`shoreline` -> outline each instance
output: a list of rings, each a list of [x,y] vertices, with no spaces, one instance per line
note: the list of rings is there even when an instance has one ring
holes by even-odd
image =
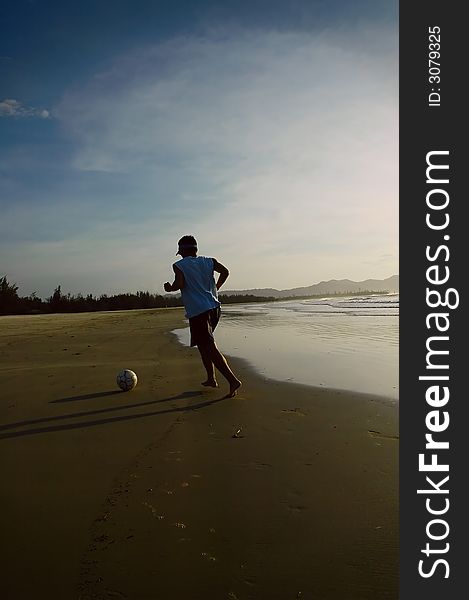
[[[303,387],[310,388],[318,392],[327,390],[338,394],[343,393],[348,394],[352,397],[359,396],[370,400],[379,399],[394,405],[399,406],[399,397],[384,393],[380,394],[367,391],[343,387],[343,388],[325,384],[316,385],[312,383],[305,383],[297,380],[293,377],[276,378],[263,372],[264,366],[257,365],[251,360],[230,353],[230,351],[225,351],[220,343],[217,340],[217,344],[230,364],[239,363],[252,371],[255,376],[260,378],[267,382],[276,382],[289,383]],[[186,327],[181,327],[170,332],[174,337],[177,343],[186,348],[190,346],[181,340],[176,332],[185,329],[189,330],[189,325]],[[217,338],[217,332],[215,332],[215,338]],[[267,370],[272,371],[271,367]]]
[[[398,413],[396,403],[385,398],[266,379],[240,358],[228,358],[244,383],[235,399],[223,399],[224,387],[209,390],[200,386],[204,373],[197,351],[183,346],[171,332],[183,322],[182,308],[57,315],[18,316],[0,331],[1,368],[7,400],[2,409],[0,433],[1,463],[7,485],[2,493],[4,594],[10,600],[48,597],[89,599],[118,597],[142,600],[158,597],[187,598],[296,598],[316,600],[395,599],[398,595]],[[135,390],[124,395],[115,387],[115,375],[122,366],[135,370],[140,380]]]
[[[232,355],[220,348],[225,357],[228,359],[229,364],[237,365],[236,371],[241,369],[251,372],[253,377],[261,379],[266,384],[275,384],[280,383],[295,386],[304,389],[305,393],[309,390],[315,394],[322,394],[323,392],[336,396],[344,395],[349,397],[350,401],[359,399],[359,401],[382,403],[398,410],[399,406],[399,400],[389,396],[349,389],[345,389],[328,386],[328,387],[302,383],[292,380],[277,379],[264,375],[251,361]],[[174,331],[170,331],[169,334],[174,337],[175,342],[185,348],[190,348],[181,342]],[[222,380],[222,376],[218,373],[218,380]]]

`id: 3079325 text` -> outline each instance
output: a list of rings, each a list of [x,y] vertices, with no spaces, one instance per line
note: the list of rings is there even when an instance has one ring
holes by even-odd
[[[441,90],[440,86],[441,80],[441,66],[440,62],[441,52],[441,30],[439,26],[433,26],[428,28],[428,81],[430,85],[430,91],[428,97],[428,105],[431,107],[439,107],[441,103]]]

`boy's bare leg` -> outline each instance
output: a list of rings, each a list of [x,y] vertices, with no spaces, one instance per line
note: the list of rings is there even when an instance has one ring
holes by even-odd
[[[235,376],[222,353],[218,349],[214,341],[199,347],[201,354],[208,356],[213,364],[227,380],[230,386],[230,390],[226,397],[234,397],[236,394],[238,389],[243,383]]]
[[[207,380],[201,383],[202,385],[210,387],[218,387],[218,384],[216,380],[215,373],[214,365],[211,358],[206,346],[198,346],[199,351],[205,368],[207,372]]]

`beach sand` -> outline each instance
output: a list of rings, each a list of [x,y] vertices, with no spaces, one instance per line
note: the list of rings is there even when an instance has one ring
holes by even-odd
[[[1,528],[1,598],[7,600],[129,599],[280,600],[381,600],[398,598],[398,416],[397,405],[376,397],[266,380],[238,358],[230,361],[244,385],[236,399],[222,399],[227,387],[221,377],[219,390],[199,386],[205,375],[196,350],[181,346],[170,331],[183,325],[182,309],[85,314],[0,318],[0,369],[2,377],[0,410]],[[119,392],[114,379],[121,368],[132,368],[140,378],[135,391]]]

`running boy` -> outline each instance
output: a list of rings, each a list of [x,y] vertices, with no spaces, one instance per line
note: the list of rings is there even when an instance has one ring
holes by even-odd
[[[190,327],[191,339],[191,346],[197,346],[204,366],[207,372],[207,379],[202,385],[212,387],[218,387],[214,366],[226,378],[230,386],[230,390],[226,397],[234,397],[242,382],[235,376],[223,355],[216,346],[213,334],[220,317],[220,305],[217,292],[224,283],[229,275],[229,270],[215,259],[197,255],[197,242],[193,236],[188,235],[183,237],[178,241],[178,253],[183,258],[172,265],[176,277],[173,283],[166,282],[164,286],[165,292],[170,292],[180,290]],[[220,274],[216,283],[214,277],[214,270]]]

